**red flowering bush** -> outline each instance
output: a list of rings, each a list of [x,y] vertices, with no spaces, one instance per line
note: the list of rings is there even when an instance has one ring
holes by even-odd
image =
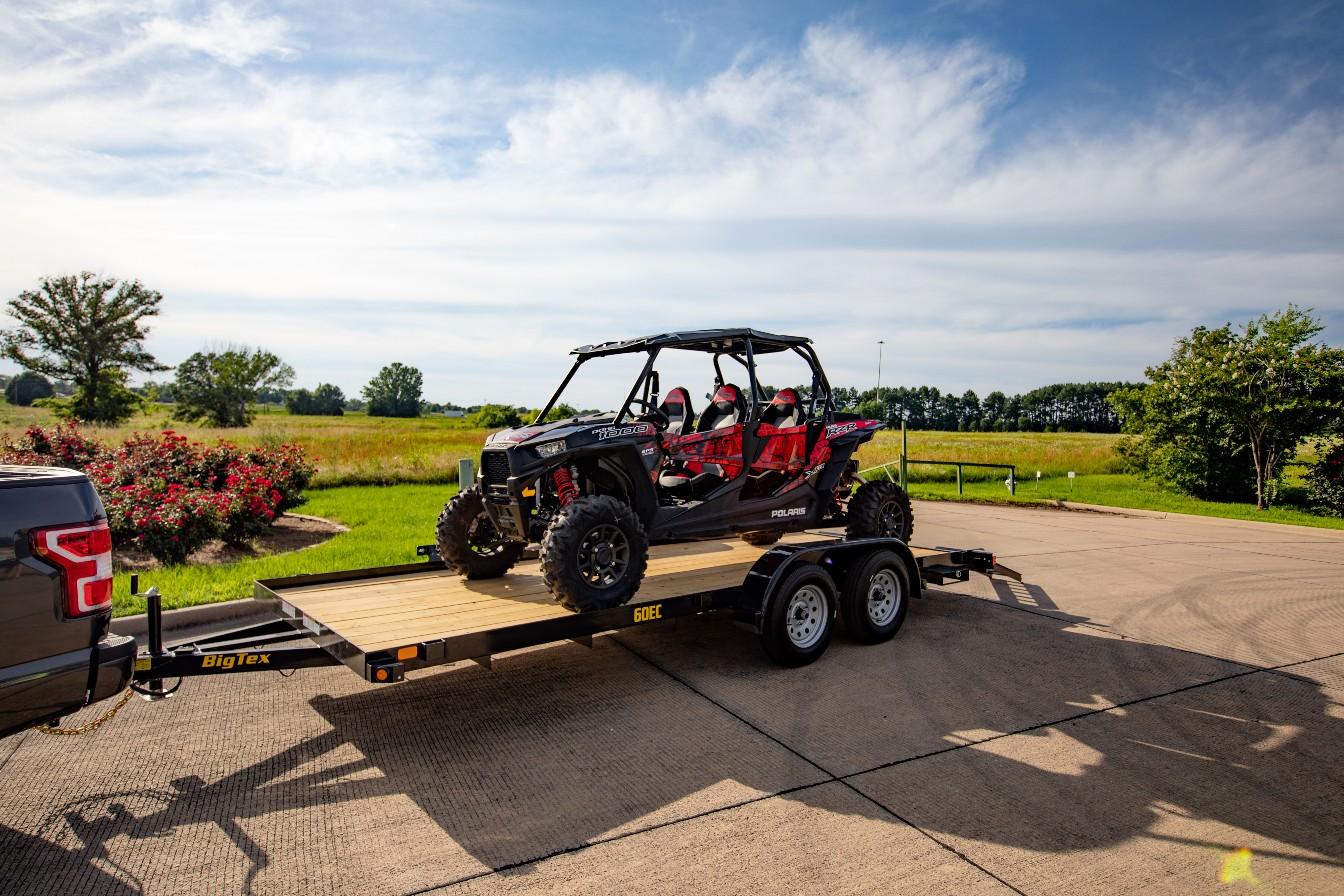
[[[32,426],[18,443],[0,442],[0,462],[66,466],[84,470],[100,489],[115,542],[147,550],[163,564],[180,563],[192,553],[217,538],[233,544],[246,543],[264,532],[286,510],[298,505],[316,469],[305,460],[302,449],[292,445],[244,450],[224,441],[209,447],[168,430],[157,436],[135,434],[113,450],[84,437],[73,428],[58,427],[50,434]]]
[[[50,433],[35,425],[29,427],[17,441],[12,441],[7,437],[0,441],[0,459],[7,463],[27,465],[64,467],[81,470],[90,462],[102,456],[106,452],[101,444],[79,432],[76,424],[57,424]]]

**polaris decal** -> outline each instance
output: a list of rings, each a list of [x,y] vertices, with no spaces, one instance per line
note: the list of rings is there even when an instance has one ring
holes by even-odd
[[[826,428],[826,438],[832,439],[844,434],[855,430],[859,425],[855,421],[830,425]]]
[[[807,511],[805,507],[797,507],[793,508],[778,509],[771,512],[771,518],[785,518],[805,515]]]
[[[646,434],[652,431],[652,424],[637,424],[632,426],[612,427],[596,430],[592,434],[599,440],[603,440],[625,436]]]

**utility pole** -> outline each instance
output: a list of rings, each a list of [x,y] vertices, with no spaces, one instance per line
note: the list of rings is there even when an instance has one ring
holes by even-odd
[[[877,383],[875,397],[879,402],[881,400],[880,391],[882,360],[882,348],[884,344],[884,340],[878,340],[879,351],[879,355],[877,373]]]

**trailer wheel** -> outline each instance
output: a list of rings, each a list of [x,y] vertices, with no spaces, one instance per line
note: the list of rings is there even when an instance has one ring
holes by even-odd
[[[820,657],[828,647],[834,624],[836,597],[834,585],[829,575],[816,564],[804,563],[788,574],[775,590],[769,601],[762,624],[761,641],[766,654],[779,665],[793,667],[807,665]]]
[[[479,488],[472,487],[461,490],[446,504],[439,518],[436,529],[436,542],[439,553],[448,567],[470,579],[492,578],[502,576],[517,562],[525,547],[523,543],[504,538],[495,527],[484,507],[484,503]]]
[[[630,506],[612,495],[579,497],[562,509],[547,529],[541,544],[540,559],[543,578],[556,600],[570,610],[581,612],[611,608],[624,604],[638,589],[647,566],[648,542],[642,525]]]
[[[892,537],[908,543],[913,530],[913,513],[908,495],[898,484],[883,479],[863,483],[849,502],[847,514],[847,538]]]
[[[877,550],[862,556],[849,570],[845,577],[840,599],[840,611],[850,636],[861,643],[875,644],[889,640],[898,632],[906,616],[910,593],[908,570],[900,556],[889,550]]]

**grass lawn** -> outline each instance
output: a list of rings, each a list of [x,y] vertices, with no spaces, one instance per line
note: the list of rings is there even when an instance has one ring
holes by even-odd
[[[254,580],[307,573],[416,562],[415,547],[434,541],[434,524],[444,503],[456,492],[456,486],[402,485],[389,487],[357,486],[309,491],[309,500],[298,511],[335,520],[351,528],[324,543],[304,550],[214,566],[184,566],[141,572],[140,589],[157,586],[164,597],[164,608],[175,608],[252,596]],[[114,616],[144,613],[144,601],[129,597],[129,572],[116,574]]]

